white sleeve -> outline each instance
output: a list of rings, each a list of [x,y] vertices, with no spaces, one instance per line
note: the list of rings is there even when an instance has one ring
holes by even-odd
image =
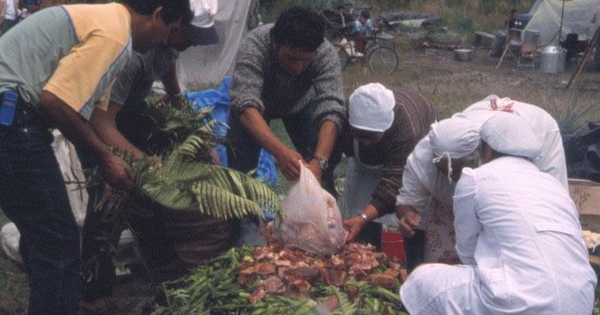
[[[431,194],[421,181],[422,179],[420,175],[423,175],[422,168],[413,151],[407,159],[402,178],[402,186],[399,190],[399,193],[396,198],[396,205],[406,205],[414,207],[420,214],[423,209],[428,203]]]
[[[456,249],[460,259],[463,264],[471,265],[475,264],[474,255],[478,237],[482,229],[482,226],[477,217],[476,208],[477,187],[475,181],[474,174],[474,170],[470,168],[464,168],[462,172],[461,178],[457,184],[454,196],[454,203],[453,207],[455,218],[454,224],[456,235]]]
[[[557,179],[568,191],[568,180],[566,164],[566,159],[563,144],[562,137],[555,121],[556,129],[553,129],[546,131],[546,135],[543,142],[542,152],[534,162],[542,172],[548,173]]]

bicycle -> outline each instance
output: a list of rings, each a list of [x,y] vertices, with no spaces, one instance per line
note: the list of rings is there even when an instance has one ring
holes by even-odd
[[[388,33],[380,31],[380,23],[375,29],[374,33],[366,38],[368,41],[364,56],[356,52],[352,40],[352,34],[348,32],[345,32],[342,40],[337,45],[339,48],[338,53],[342,69],[343,70],[350,64],[366,57],[368,67],[373,73],[386,76],[391,74],[398,69],[399,58],[394,48],[383,44],[382,41],[390,40],[394,38],[394,36]]]
[[[355,7],[354,2],[331,9],[326,9],[321,12],[326,28],[326,36],[335,46],[339,47],[338,53],[343,71],[348,65],[364,58],[364,56],[359,56],[354,50],[351,31],[353,28],[352,22],[358,18],[358,12],[364,9],[371,10],[371,7],[365,8],[359,8]],[[394,46],[390,47],[382,43],[395,37],[389,33],[383,32],[383,28],[389,29],[389,23],[384,19],[380,19],[375,28],[375,33],[365,39],[368,41],[365,49],[368,68],[374,73],[382,75],[389,75],[395,71],[398,67],[399,59]]]

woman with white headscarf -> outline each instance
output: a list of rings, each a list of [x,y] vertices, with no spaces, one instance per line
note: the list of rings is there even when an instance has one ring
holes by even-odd
[[[416,144],[427,133],[430,125],[437,119],[437,109],[421,95],[415,92],[394,87],[386,87],[378,83],[370,83],[357,88],[349,98],[349,128],[345,129],[350,131],[343,136],[340,145],[348,158],[345,187],[340,203],[340,209],[345,220],[344,224],[349,230],[348,240],[374,244],[380,250],[382,225],[371,221],[386,214],[390,215],[395,222],[395,198],[402,181],[402,174],[406,159]]]
[[[404,242],[407,258],[408,269],[412,270],[419,262],[439,262],[450,263],[458,261],[454,246],[452,199],[456,178],[464,163],[476,163],[477,156],[469,156],[466,149],[476,155],[477,138],[481,125],[491,117],[501,112],[511,113],[523,118],[526,126],[530,127],[536,137],[543,145],[539,155],[535,157],[534,163],[540,170],[554,176],[568,190],[565,156],[558,124],[545,110],[533,105],[491,95],[470,106],[462,112],[454,115],[446,124],[438,124],[436,130],[432,130],[429,136],[419,142],[407,160],[403,176],[403,183],[396,200],[397,212],[401,229],[405,236]],[[448,181],[445,171],[448,165],[452,166],[455,180]],[[441,163],[442,152],[452,155],[452,164]]]
[[[452,196],[454,192],[455,184],[464,166],[477,166],[479,161],[478,148],[480,142],[479,133],[479,125],[463,117],[452,117],[432,125],[429,134],[419,142],[407,160],[402,179],[402,186],[396,199],[396,209],[399,220],[399,225],[405,236],[404,242],[407,259],[407,269],[410,271],[420,263],[424,261],[431,262],[458,263],[458,258],[454,249],[454,235],[452,207]]]
[[[400,294],[404,305],[410,314],[526,314],[536,315],[545,314],[592,314],[596,276],[589,263],[587,250],[581,237],[581,229],[576,208],[568,193],[556,178],[539,170],[532,162],[541,152],[542,145],[524,120],[518,116],[500,112],[484,123],[481,129],[481,157],[484,164],[476,169],[464,168],[454,196],[454,207],[457,250],[463,265],[425,264],[414,270],[400,289]]]

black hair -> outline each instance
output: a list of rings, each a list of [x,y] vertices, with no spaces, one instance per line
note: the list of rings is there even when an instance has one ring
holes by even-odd
[[[324,41],[324,23],[321,17],[315,12],[310,9],[298,6],[294,6],[286,10],[279,16],[270,32],[270,36],[276,45],[289,45],[290,47],[313,53]]]
[[[364,11],[361,11],[360,16],[366,19],[370,19],[370,12],[366,10],[362,10]]]
[[[162,20],[167,24],[173,23],[181,19],[183,24],[189,23],[192,17],[192,13],[190,7],[190,0],[122,0],[121,2],[129,6],[137,13],[143,15],[151,15],[158,7],[164,7],[161,16]]]

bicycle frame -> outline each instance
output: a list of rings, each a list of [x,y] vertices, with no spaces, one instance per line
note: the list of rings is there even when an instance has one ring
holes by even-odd
[[[392,46],[383,44],[384,39],[380,38],[383,33],[378,32],[382,23],[379,23],[371,36],[366,36],[367,43],[365,48],[364,55],[359,55],[354,51],[355,47],[352,45],[353,35],[351,32],[345,32],[342,37],[343,39],[342,44],[338,44],[340,61],[343,71],[349,63],[353,63],[358,60],[364,58],[366,59],[369,69],[374,73],[382,75],[389,75],[397,69],[399,60],[397,53],[395,51],[395,46],[392,41]],[[394,37],[387,34],[386,39],[390,39]]]

